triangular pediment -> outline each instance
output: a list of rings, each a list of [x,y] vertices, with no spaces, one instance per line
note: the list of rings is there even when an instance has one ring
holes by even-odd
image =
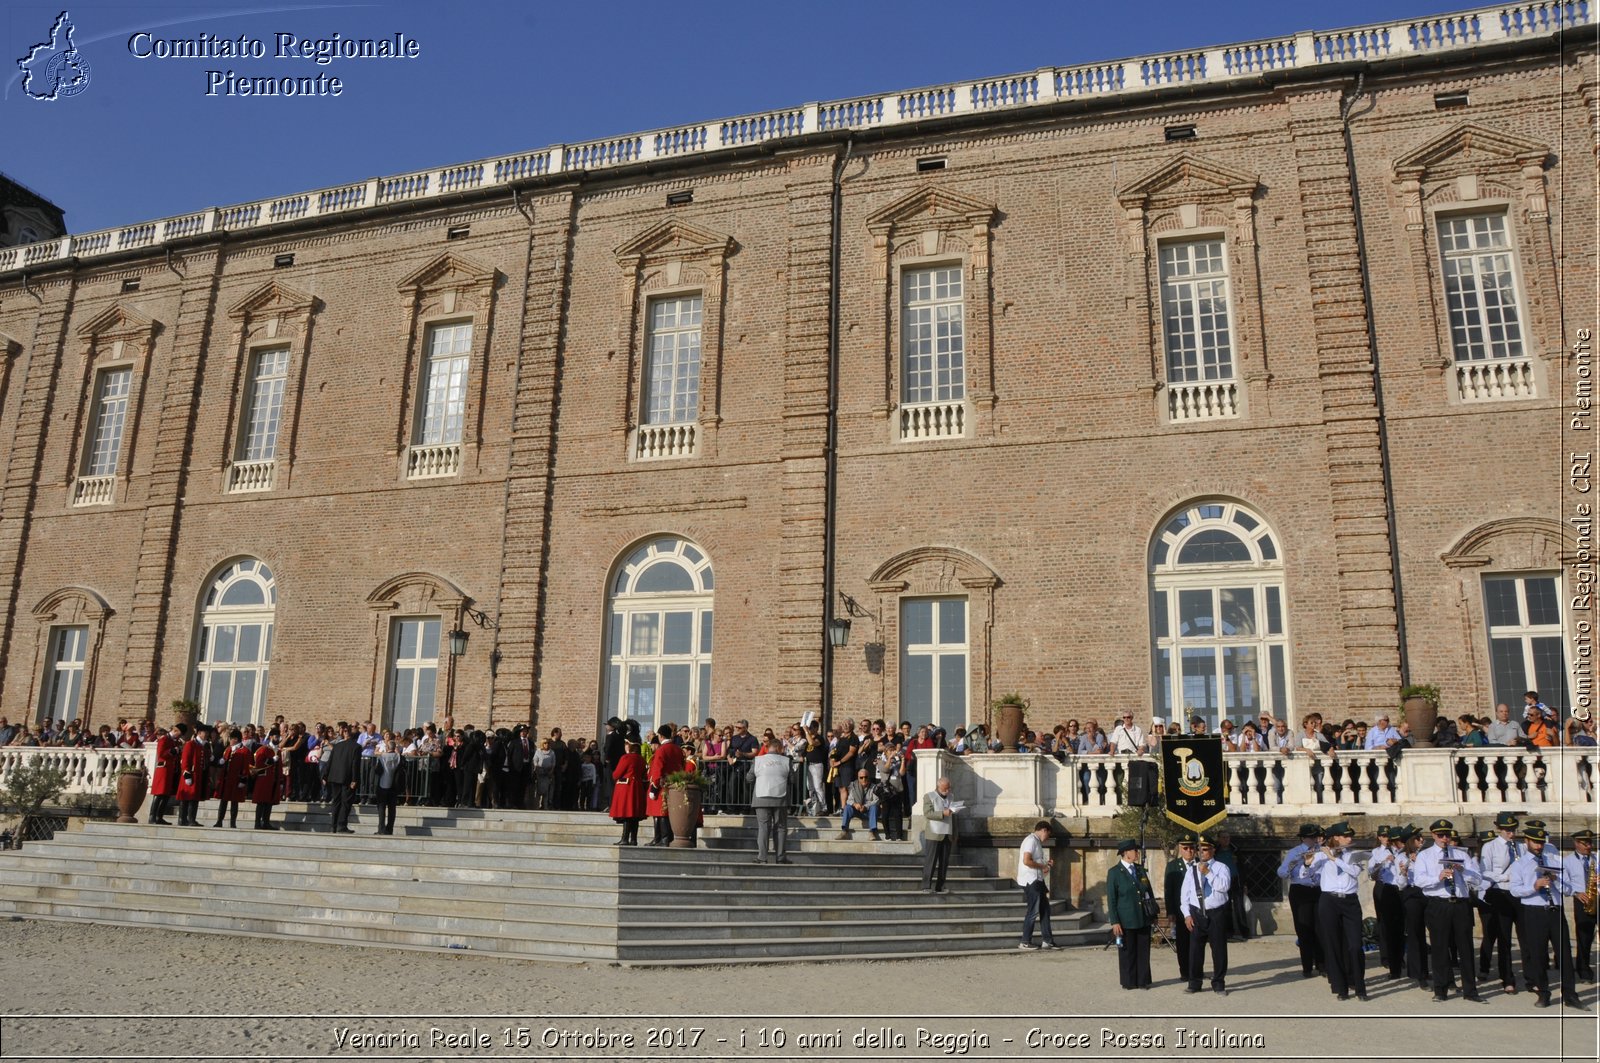
[[[1256,175],[1236,170],[1190,153],[1184,153],[1124,188],[1118,194],[1119,201],[1127,207],[1166,194],[1189,198],[1226,195],[1232,197],[1253,195],[1260,182]]]
[[[733,241],[731,237],[675,219],[668,219],[649,228],[615,249],[614,255],[621,261],[651,256],[715,254],[726,256],[732,249]]]
[[[126,336],[148,333],[154,326],[153,320],[118,302],[77,329],[78,334],[85,337],[100,336]]]
[[[240,318],[291,313],[307,313],[315,303],[314,297],[277,281],[272,281],[262,286],[228,310],[229,317]]]
[[[496,270],[452,252],[447,252],[406,277],[397,286],[402,291],[415,291],[423,289],[467,288],[492,285],[496,276]]]
[[[920,218],[941,219],[959,219],[969,224],[992,223],[997,211],[996,206],[945,188],[925,188],[912,193],[872,213],[866,220],[868,231],[884,231]]]
[[[1551,152],[1548,146],[1519,136],[1465,122],[1395,160],[1394,171],[1398,177],[1416,177],[1458,156],[1464,160],[1514,162],[1520,165],[1542,163]]]

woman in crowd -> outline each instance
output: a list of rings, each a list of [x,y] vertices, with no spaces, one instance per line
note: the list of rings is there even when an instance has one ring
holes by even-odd
[[[1159,755],[1161,750],[1161,741],[1166,735],[1166,725],[1158,719],[1153,721],[1150,733],[1145,735],[1143,753],[1147,755]]]
[[[386,729],[374,757],[377,769],[376,792],[375,798],[378,812],[378,827],[376,833],[380,835],[393,835],[397,808],[404,785],[403,778],[404,758],[397,748],[394,733]]]
[[[646,765],[639,751],[639,743],[630,739],[625,745],[625,751],[613,769],[613,787],[609,816],[622,825],[622,836],[615,846],[638,846],[638,824],[646,815]]]

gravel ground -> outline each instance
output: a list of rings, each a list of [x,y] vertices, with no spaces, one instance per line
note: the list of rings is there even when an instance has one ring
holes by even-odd
[[[1184,994],[1171,953],[1156,956],[1157,987],[1133,995],[1118,989],[1114,954],[1096,949],[929,960],[663,969],[527,963],[465,953],[428,953],[19,919],[0,924],[0,1059],[434,1059],[1111,1059],[1175,1058],[1392,1060],[1412,1055],[1452,1060],[1596,1059],[1600,1032],[1595,1013],[1535,1009],[1532,996],[1489,993],[1489,1004],[1433,1003],[1427,993],[1375,981],[1371,1002],[1337,1002],[1321,980],[1303,980],[1286,937],[1233,946],[1228,997]]]

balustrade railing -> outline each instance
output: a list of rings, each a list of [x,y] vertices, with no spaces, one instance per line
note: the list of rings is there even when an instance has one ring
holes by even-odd
[[[703,155],[755,143],[822,132],[915,123],[956,114],[1052,105],[1060,99],[1111,96],[1259,78],[1263,73],[1352,62],[1373,62],[1458,50],[1471,50],[1594,24],[1595,13],[1589,0],[1541,0],[1479,8],[1469,11],[1067,67],[1050,67],[1003,76],[812,104],[785,110],[671,127],[575,144],[553,145],[524,154],[476,161],[200,212],[0,252],[0,272],[147,246],[198,232],[244,230],[509,183],[543,175],[628,165],[663,157]]]
[[[1385,751],[1346,751],[1327,756],[1224,753],[1231,812],[1318,820],[1365,814],[1404,818],[1489,814],[1507,807],[1578,816],[1594,809],[1597,798],[1596,769],[1600,756],[1594,748],[1573,747],[1531,751],[1503,746],[1471,749],[1409,749],[1394,759]],[[918,753],[918,801],[940,775],[949,775],[958,798],[967,801],[973,816],[1114,816],[1124,807],[1129,762],[1139,758],[1127,755],[1073,756],[1064,760],[1037,754],[966,755]]]
[[[967,412],[965,402],[957,400],[942,402],[904,403],[900,408],[900,441],[906,441],[964,437],[966,433]]]
[[[1235,417],[1239,414],[1237,381],[1212,381],[1196,383],[1169,383],[1167,387],[1170,422],[1181,422]]]
[[[461,447],[459,443],[410,446],[408,450],[407,479],[423,479],[455,476],[459,472]]]
[[[0,786],[6,786],[17,769],[32,764],[63,771],[68,778],[64,796],[111,794],[115,792],[116,777],[124,767],[145,764],[147,770],[153,770],[154,747],[105,749],[66,747],[0,747]]]
[[[653,460],[692,457],[696,452],[698,437],[698,426],[694,421],[655,425],[641,425],[635,431],[635,441],[633,451],[635,460]]]
[[[1538,397],[1532,359],[1523,357],[1465,362],[1456,364],[1456,374],[1460,397],[1463,402],[1475,402]]]
[[[229,467],[227,490],[231,493],[242,493],[268,491],[272,489],[275,469],[275,460],[269,460],[233,462]]]
[[[116,476],[84,476],[74,480],[72,505],[83,506],[110,504],[114,499]]]

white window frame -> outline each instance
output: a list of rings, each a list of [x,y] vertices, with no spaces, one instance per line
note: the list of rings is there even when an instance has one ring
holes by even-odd
[[[1483,597],[1484,627],[1487,642],[1490,690],[1512,708],[1515,720],[1521,718],[1524,691],[1538,688],[1542,701],[1565,714],[1572,687],[1567,649],[1568,641],[1565,625],[1567,613],[1563,574],[1559,571],[1484,572],[1480,585],[1480,593]],[[1516,639],[1522,644],[1523,683],[1505,700],[1498,681],[1494,644],[1497,639]],[[1507,580],[1515,582],[1519,622],[1512,625],[1492,626],[1488,606],[1488,583],[1492,580]],[[1554,624],[1530,624],[1527,600],[1527,584],[1529,580],[1553,580],[1558,617]],[[1554,639],[1561,648],[1560,690],[1549,688],[1538,679],[1533,648],[1533,639]]]
[[[122,447],[126,436],[129,408],[132,398],[133,365],[125,364],[101,367],[96,373],[94,380],[94,399],[85,436],[79,476],[74,484],[72,504],[76,506],[106,504],[114,502],[116,481],[119,473]]]
[[[621,563],[611,582],[606,617],[606,669],[601,717],[638,718],[642,728],[656,727],[668,721],[697,725],[709,717],[713,676],[714,578],[710,558],[695,543],[667,535],[636,546]],[[691,589],[660,592],[638,590],[641,575],[658,564],[674,564],[688,576]],[[675,666],[687,666],[686,720],[665,714],[663,709],[666,669]],[[668,616],[689,615],[689,653],[667,653]],[[651,672],[648,712],[640,712],[645,686],[636,684],[639,671]],[[641,645],[637,637],[647,636],[649,628],[639,622],[650,616],[658,618],[653,643]]]
[[[57,719],[69,721],[81,717],[90,629],[87,625],[59,625],[51,628],[49,633],[47,674],[40,711],[41,718]],[[66,684],[68,692],[68,704],[64,707],[58,703],[62,684]],[[76,656],[64,656],[75,652]]]
[[[694,289],[658,293],[645,300],[643,354],[640,363],[639,414],[630,452],[632,459],[643,461],[693,457],[699,452],[701,391],[705,368],[705,292]]]
[[[1434,217],[1452,358],[1457,364],[1524,358],[1527,353],[1526,332],[1515,236],[1508,210],[1500,209],[1438,213]],[[1495,327],[1488,319],[1495,309],[1487,304],[1482,279],[1489,274],[1508,277],[1508,283],[1495,292],[1510,295],[1509,307],[1511,319]],[[1464,226],[1469,245],[1463,249],[1447,247],[1446,227]],[[1493,222],[1502,242],[1496,243],[1478,227],[1478,222]],[[1506,336],[1497,341],[1489,337],[1490,331],[1498,326],[1515,331],[1515,337]],[[1453,264],[1470,263],[1470,274],[1452,273]],[[1497,265],[1485,270],[1487,263],[1503,257],[1504,270]],[[1463,278],[1470,280],[1470,287],[1461,283]]]
[[[901,719],[909,719],[915,724],[927,723],[934,728],[942,727],[952,733],[957,726],[965,726],[972,720],[971,643],[971,599],[964,595],[941,595],[937,596],[906,596],[899,599],[899,628],[901,639],[899,670],[899,710]],[[945,659],[958,657],[962,660],[963,706],[962,719],[943,719],[944,693],[942,664]],[[930,704],[925,707],[908,704],[910,663],[912,657],[930,657]],[[931,602],[930,633],[935,641],[912,643],[906,635],[905,611],[910,604]],[[963,638],[959,644],[942,641],[942,610],[952,602],[961,602]]]
[[[1264,711],[1288,720],[1293,710],[1293,667],[1282,554],[1273,530],[1257,512],[1236,503],[1202,500],[1168,516],[1157,533],[1151,551],[1150,599],[1153,712],[1159,718],[1182,717],[1186,729],[1188,716],[1201,715],[1214,730],[1228,707],[1227,649],[1255,650],[1256,706],[1227,714],[1238,724]],[[1204,531],[1223,529],[1244,543],[1250,558],[1242,561],[1179,564],[1182,549]],[[1218,698],[1218,706],[1195,705],[1185,700],[1184,649],[1209,650],[1213,661],[1209,674]],[[1257,631],[1248,635],[1228,635],[1218,631],[1222,614],[1222,593],[1233,590],[1250,590]],[[1211,634],[1182,635],[1182,591],[1208,591],[1214,628]],[[1270,630],[1269,591],[1278,593],[1278,631]],[[1163,689],[1162,651],[1169,655]]]
[[[265,718],[275,626],[276,593],[275,578],[268,565],[254,558],[240,558],[223,566],[210,580],[199,613],[189,695],[201,705],[201,715],[207,720],[226,719],[238,725],[262,722]],[[254,582],[261,590],[266,604],[221,605],[231,588],[243,581]],[[256,660],[240,661],[236,658],[242,642],[241,633],[247,628],[255,628],[259,654]],[[229,629],[232,661],[213,660],[222,629]],[[240,714],[237,699],[238,682],[243,674],[251,674],[249,703]],[[225,700],[220,708],[212,703],[216,687],[222,675],[227,675]]]
[[[243,421],[237,459],[241,462],[274,461],[281,427],[291,349],[287,344],[255,349],[251,353],[251,370],[247,392],[247,407]]]
[[[1236,323],[1232,299],[1230,252],[1226,234],[1199,232],[1156,242],[1161,342],[1170,422],[1182,422],[1237,417],[1240,411]],[[1175,339],[1187,340],[1193,346],[1186,351]],[[1201,305],[1209,299],[1210,311],[1202,314]]]
[[[474,321],[462,320],[431,322],[426,326],[414,439],[421,446],[459,446],[464,438],[468,388],[471,365]]]
[[[445,646],[445,626],[441,615],[418,615],[392,618],[390,628],[388,677],[383,716],[385,728],[400,733],[413,728],[419,728],[437,718],[440,702],[440,685],[444,671],[442,663]],[[406,625],[417,625],[416,653],[409,657],[400,657],[403,641],[402,628]],[[408,716],[404,719],[397,717],[397,703],[403,689],[409,697]],[[424,715],[419,708],[420,697],[425,691],[428,695],[433,708]],[[433,625],[432,639],[434,651],[430,658],[424,651],[429,639],[428,625]],[[431,687],[424,673],[430,668],[433,672]]]

